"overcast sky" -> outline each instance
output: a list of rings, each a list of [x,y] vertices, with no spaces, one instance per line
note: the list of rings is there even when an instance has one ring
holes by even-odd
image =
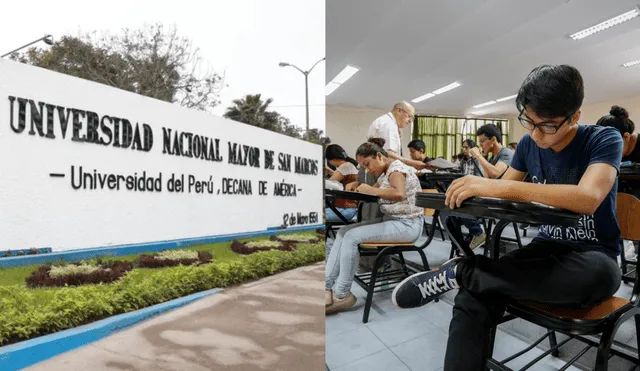
[[[195,47],[200,47],[203,59],[217,72],[226,74],[225,83],[229,85],[221,93],[222,104],[213,111],[220,116],[232,100],[248,94],[260,93],[274,99],[273,108],[290,119],[293,124],[305,128],[304,76],[292,67],[282,68],[277,65],[282,60],[306,70],[325,55],[325,0],[171,0],[111,0],[102,2],[74,0],[26,0],[3,2],[3,19],[0,23],[0,55],[49,33],[56,37],[66,34],[75,35],[96,30],[115,32],[125,27],[136,28],[146,23],[159,22],[166,25],[176,25],[179,35],[191,38]],[[320,62],[309,76],[310,128],[325,129],[324,97],[324,62]]]

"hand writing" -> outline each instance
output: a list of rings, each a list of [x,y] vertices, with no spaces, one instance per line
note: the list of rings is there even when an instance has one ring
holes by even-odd
[[[363,193],[367,193],[372,194],[374,191],[374,187],[371,186],[366,184],[361,184],[361,185],[357,187],[357,192]]]
[[[352,191],[352,192],[357,190],[357,189],[360,184],[359,182],[350,182],[352,183],[348,183],[345,188],[348,191]]]

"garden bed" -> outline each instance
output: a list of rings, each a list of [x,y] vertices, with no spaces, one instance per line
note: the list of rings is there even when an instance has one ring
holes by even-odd
[[[320,239],[319,237],[312,234],[295,233],[293,234],[284,235],[276,236],[271,236],[270,240],[273,241],[287,242],[306,243],[318,243]]]
[[[278,250],[281,251],[293,251],[296,247],[296,241],[277,241],[271,240],[249,241],[243,242],[234,240],[231,244],[231,250],[238,254],[247,255],[256,253],[262,251]]]
[[[137,265],[143,268],[160,268],[181,265],[198,265],[210,263],[212,260],[212,255],[210,252],[202,251],[176,250],[167,250],[156,254],[150,255],[144,254],[140,256]]]
[[[118,280],[108,284],[92,284],[80,286],[30,288],[25,284],[27,278],[40,268],[40,266],[28,266],[0,269],[0,345],[6,345],[71,328],[119,314],[133,311],[213,288],[222,288],[272,275],[278,272],[288,270],[324,260],[324,246],[320,243],[310,244],[298,243],[295,249],[290,251],[265,251],[247,255],[235,254],[230,247],[230,242],[190,247],[183,250],[211,252],[215,259],[209,264],[187,265],[153,269],[135,268]],[[121,261],[133,263],[140,259],[140,254],[106,258],[102,262]],[[98,264],[96,260],[86,262]]]
[[[50,286],[76,286],[88,284],[110,283],[122,278],[125,274],[133,269],[133,263],[129,262],[114,261],[104,262],[105,263],[89,264],[84,262],[59,265],[45,265],[40,267],[26,279],[26,286],[32,288]]]

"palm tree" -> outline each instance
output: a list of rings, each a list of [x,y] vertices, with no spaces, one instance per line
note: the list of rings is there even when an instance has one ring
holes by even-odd
[[[257,94],[253,95],[247,95],[241,99],[232,100],[233,106],[227,108],[226,112],[223,115],[223,117],[266,129],[277,131],[278,117],[279,116],[276,112],[268,111],[269,106],[273,101],[272,97],[262,102],[261,94]]]

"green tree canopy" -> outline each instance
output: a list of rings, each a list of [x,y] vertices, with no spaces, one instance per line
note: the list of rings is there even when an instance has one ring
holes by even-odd
[[[135,30],[123,29],[120,34],[97,36],[96,32],[82,36],[62,36],[50,49],[30,48],[25,52],[12,55],[12,59],[25,63],[100,83],[164,101],[178,103],[183,106],[205,111],[219,104],[219,94],[223,84],[222,78],[214,72],[200,72],[203,62],[189,39],[178,36],[176,28],[165,29],[161,24],[147,25]]]

